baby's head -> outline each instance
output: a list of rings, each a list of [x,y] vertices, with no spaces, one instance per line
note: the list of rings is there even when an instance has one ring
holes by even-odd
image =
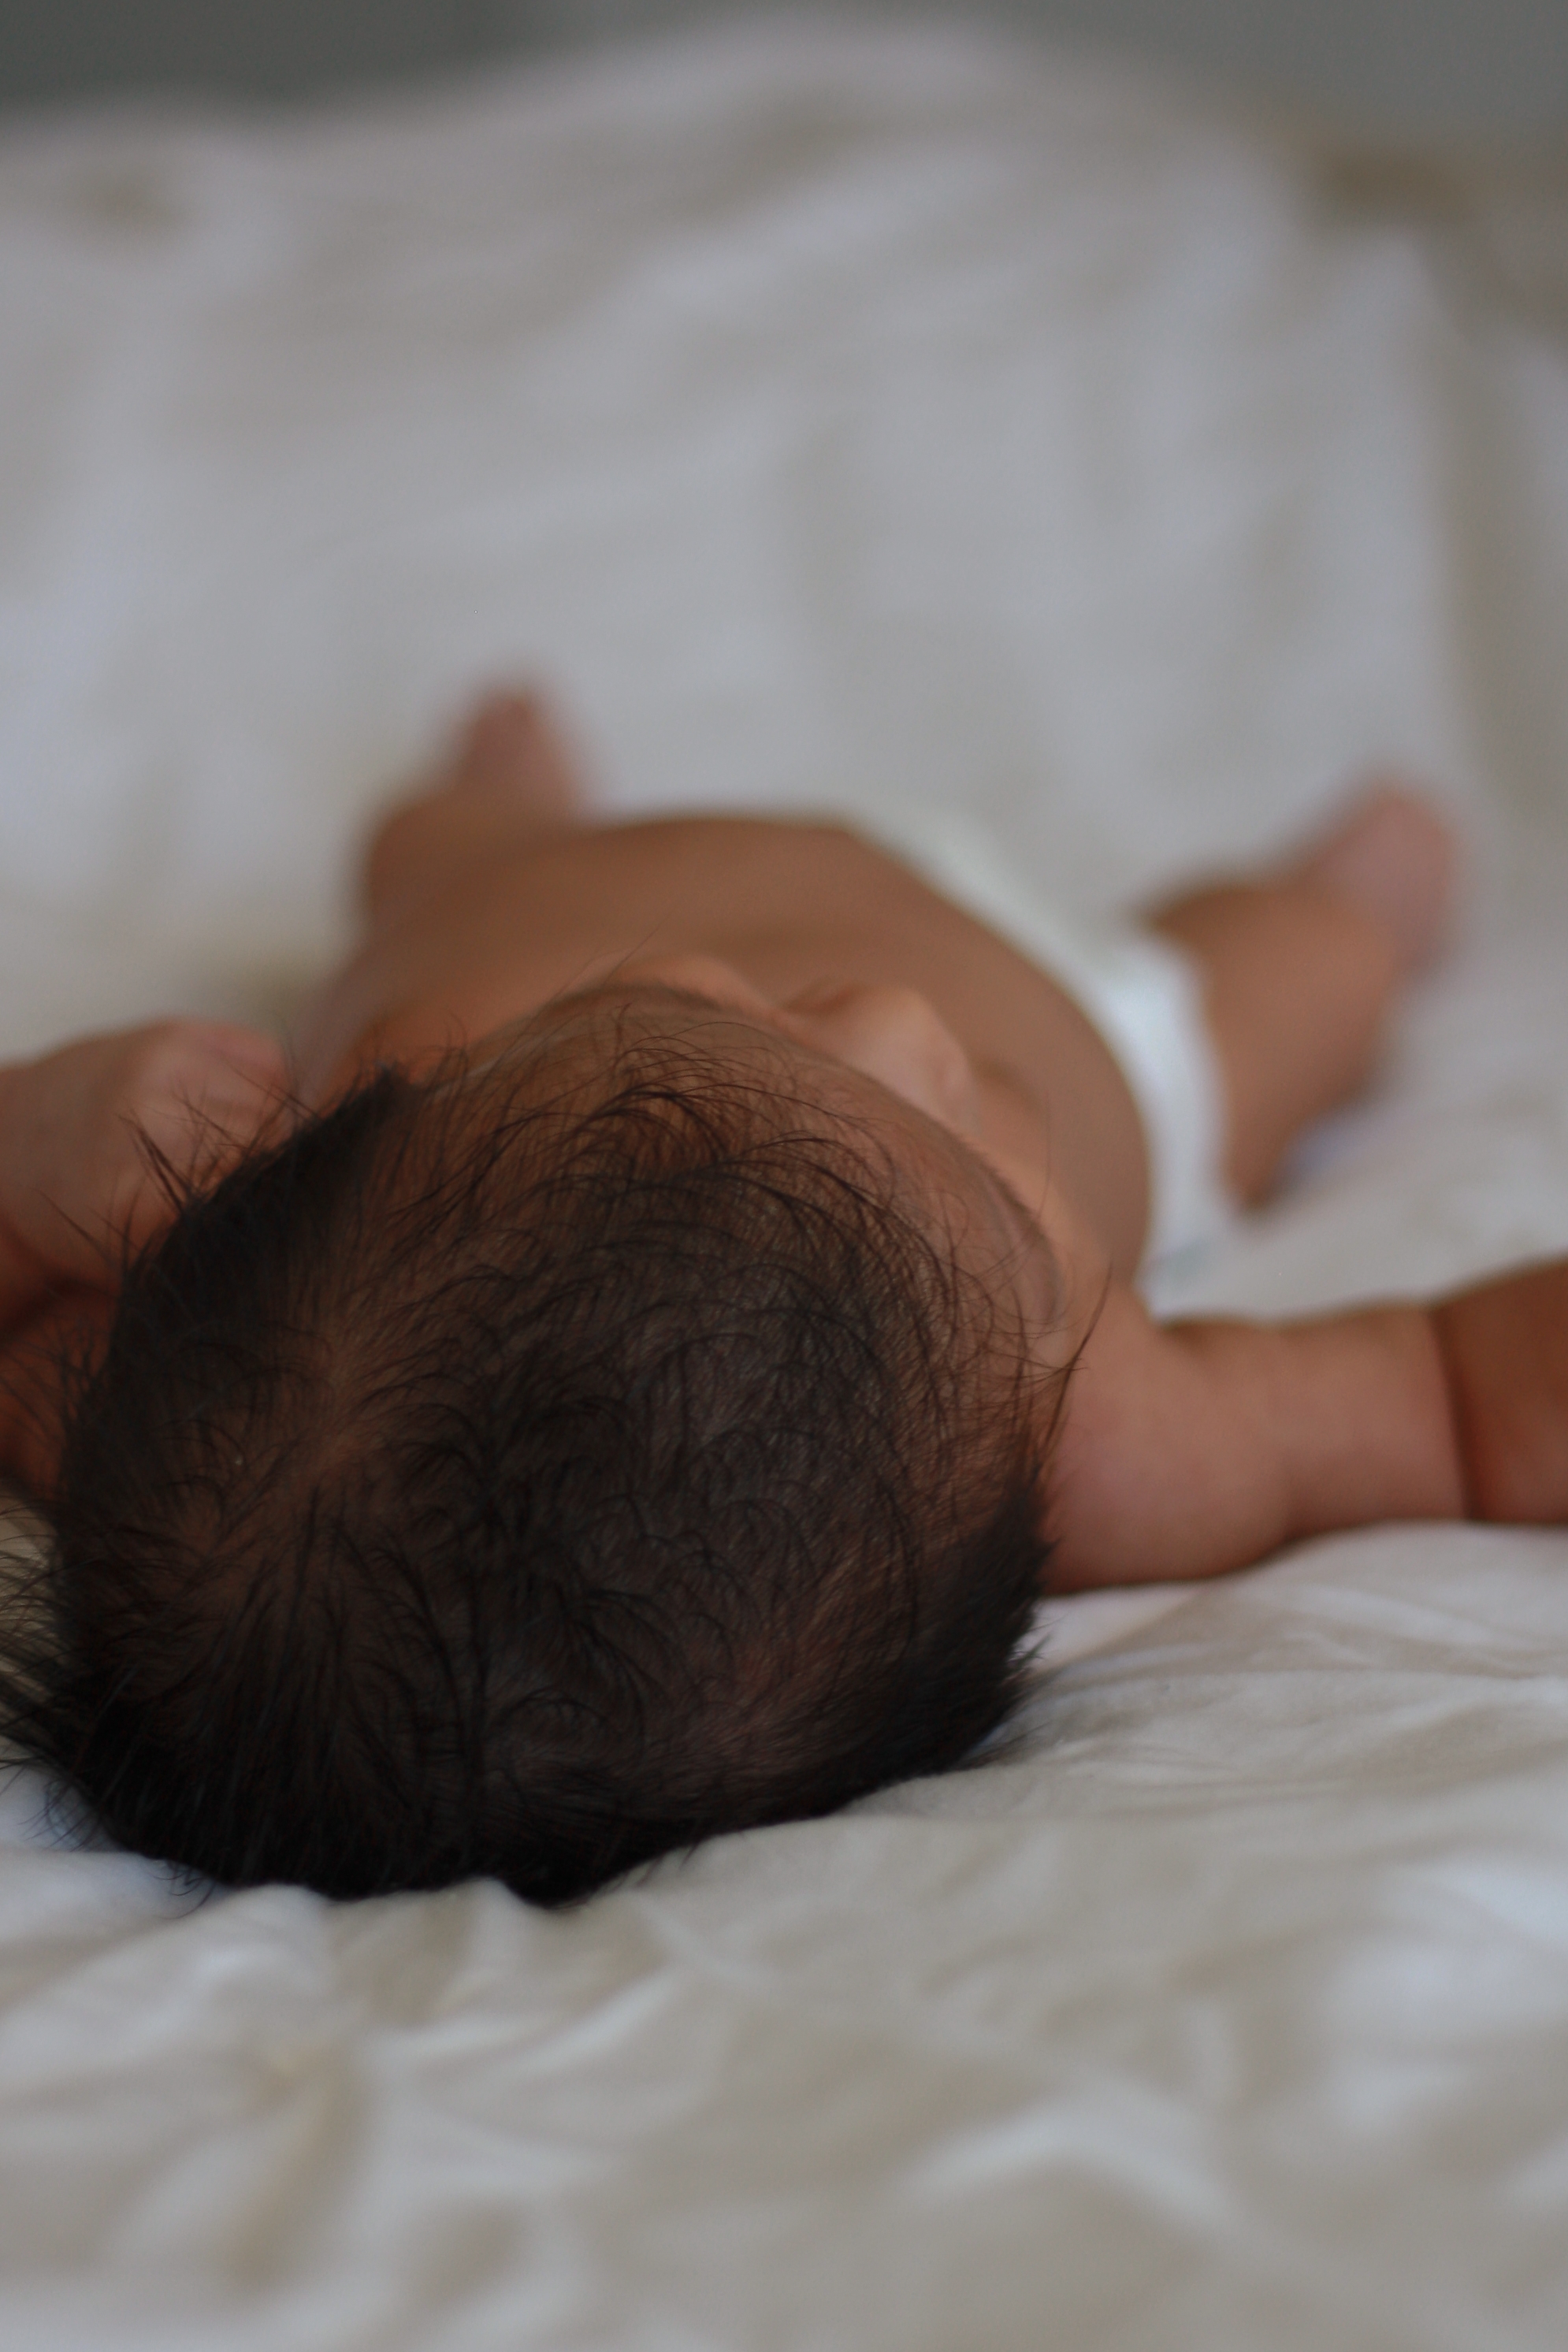
[[[492,1874],[544,1903],[579,1896],[644,1859],[724,1830],[828,1811],[888,1781],[955,1764],[1003,1717],[1016,1692],[1018,1646],[1043,1584],[1042,1457],[1059,1379],[1034,1368],[1018,1302],[1026,1279],[1048,1311],[1051,1263],[1005,1194],[942,1125],[745,1009],[645,981],[589,992],[423,1081],[389,1069],[197,1198],[131,1274],[104,1360],[77,1402],[63,1456],[38,1633],[10,1678],[21,1741],[120,1842],[229,1884],[289,1879],[348,1896]]]

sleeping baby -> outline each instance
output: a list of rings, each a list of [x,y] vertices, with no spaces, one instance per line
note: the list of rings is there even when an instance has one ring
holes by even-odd
[[[0,1327],[7,1336],[1,1456],[46,1509],[52,1542],[7,1635],[7,1727],[78,1812],[128,1845],[230,1885],[289,1879],[345,1897],[490,1874],[546,1904],[580,1896],[647,1858],[719,1832],[826,1811],[895,1779],[954,1766],[1007,1716],[1041,1593],[1238,1569],[1294,1538],[1374,1519],[1568,1517],[1568,1265],[1543,1265],[1424,1307],[1392,1304],[1284,1324],[1152,1318],[1138,1270],[1267,1194],[1300,1129],[1363,1085],[1398,992],[1440,943],[1452,885],[1449,837],[1419,801],[1385,787],[1287,865],[1175,898],[1121,929],[1079,925],[1031,898],[980,837],[934,818],[879,840],[835,824],[701,817],[595,824],[547,713],[527,698],[484,705],[432,787],[391,813],[369,849],[363,943],[309,1009],[290,1063],[248,1031],[184,1023],[88,1041],[0,1075]]]

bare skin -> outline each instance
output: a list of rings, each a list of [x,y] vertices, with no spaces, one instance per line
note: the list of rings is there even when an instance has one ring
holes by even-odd
[[[1397,1305],[1270,1328],[1230,1319],[1155,1325],[1131,1287],[1148,1213],[1147,1164],[1136,1109],[1114,1060],[1069,998],[1019,954],[870,845],[838,827],[705,818],[597,826],[584,814],[569,751],[537,702],[501,697],[483,707],[433,786],[386,818],[367,856],[363,944],[322,992],[298,1039],[297,1087],[308,1104],[325,1103],[378,1057],[424,1067],[458,1047],[480,1083],[489,1063],[578,1038],[585,1054],[627,1017],[707,1042],[883,1146],[910,1202],[993,1291],[1003,1291],[1042,1367],[1076,1358],[1050,1484],[1058,1574],[1066,1586],[1207,1574],[1256,1560],[1290,1538],[1372,1519],[1458,1517],[1568,1518],[1568,1266],[1540,1267],[1426,1308]],[[1452,883],[1447,833],[1416,800],[1384,788],[1300,859],[1267,876],[1183,894],[1146,919],[1193,953],[1202,974],[1227,1100],[1227,1174],[1241,1199],[1263,1197],[1298,1132],[1363,1084],[1398,991],[1441,942]],[[171,1024],[0,1072],[0,1314],[22,1406],[0,1438],[12,1467],[46,1493],[52,1464],[48,1411],[16,1369],[70,1315],[105,1318],[113,1286],[105,1235],[153,1231],[166,1210],[144,1179],[131,1121],[149,1125],[176,1164],[194,1146],[193,1106],[205,1103],[237,1151],[279,1116],[276,1051],[247,1033]]]

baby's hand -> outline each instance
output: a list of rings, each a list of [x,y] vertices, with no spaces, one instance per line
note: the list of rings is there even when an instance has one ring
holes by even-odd
[[[153,1168],[161,1160],[177,1180],[215,1171],[258,1138],[283,1101],[287,1080],[281,1050],[269,1038],[236,1025],[168,1020],[147,1027],[79,1041],[35,1061],[0,1069],[0,1329],[49,1292],[68,1285],[111,1289],[123,1249],[149,1240],[174,1213]]]
[[[1469,1508],[1478,1518],[1515,1523],[1568,1523],[1568,1260],[1557,1260],[1477,1286],[1439,1303],[1431,1313],[1447,1371]]]
[[[154,1164],[160,1160],[175,1180],[215,1174],[281,1117],[288,1082],[281,1050],[261,1034],[226,1024],[173,1021],[78,1042],[32,1062],[0,1067],[0,1468],[40,1496],[52,1488],[59,1443],[61,1361],[85,1363],[94,1357],[111,1319],[122,1254],[151,1240],[174,1212]]]

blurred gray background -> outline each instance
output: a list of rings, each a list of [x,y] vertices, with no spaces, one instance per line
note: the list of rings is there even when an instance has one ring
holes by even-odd
[[[1159,60],[1334,116],[1346,125],[1418,137],[1438,132],[1506,138],[1568,131],[1568,0],[949,0],[945,14],[995,17]],[[0,108],[138,90],[216,90],[257,100],[321,94],[457,69],[495,56],[598,41],[684,19],[742,13],[769,0],[0,0]],[[931,0],[870,0],[858,6],[818,4],[817,14],[944,14]]]

